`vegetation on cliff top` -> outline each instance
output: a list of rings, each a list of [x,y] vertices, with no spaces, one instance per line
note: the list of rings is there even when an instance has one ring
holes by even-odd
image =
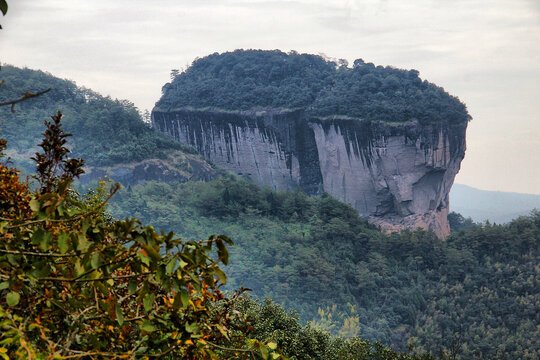
[[[457,123],[469,121],[470,117],[464,104],[437,86],[419,78],[419,71],[377,66],[357,58],[350,68],[344,59],[337,62],[327,60],[320,56],[290,52],[254,50],[237,50],[221,54],[216,53],[196,60],[184,72],[172,71],[173,81],[163,86],[163,96],[156,104],[156,109],[166,111],[182,108],[211,108],[227,110],[247,110],[264,108],[285,109],[305,109],[307,115],[321,118],[339,116],[375,121],[396,122],[418,121],[422,123],[444,122]]]

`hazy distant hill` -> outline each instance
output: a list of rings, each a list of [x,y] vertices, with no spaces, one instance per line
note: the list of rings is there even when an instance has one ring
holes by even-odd
[[[470,217],[477,222],[483,222],[487,220],[498,223],[505,223],[521,215],[528,215],[532,209],[540,209],[540,195],[516,193],[511,192],[489,191],[481,190],[461,184],[454,184],[450,193],[450,210],[461,214],[465,217]]]

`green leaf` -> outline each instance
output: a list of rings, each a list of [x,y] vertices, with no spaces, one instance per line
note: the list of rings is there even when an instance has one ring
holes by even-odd
[[[116,302],[115,308],[116,316],[118,324],[121,326],[123,325],[124,321],[122,310],[119,304],[117,303]]]
[[[11,306],[15,306],[19,303],[20,299],[20,295],[16,292],[14,292],[12,291],[6,295],[6,300],[8,305]]]
[[[128,285],[128,289],[131,294],[133,294],[137,291],[137,287],[138,287],[136,282],[132,280],[133,281],[130,281]]]
[[[102,263],[102,258],[100,253],[99,252],[95,252],[97,253],[92,254],[91,261],[91,265],[93,269],[96,269],[100,267]]]
[[[81,263],[81,259],[77,258],[74,263],[74,268],[75,276],[79,276],[85,272],[84,266]]]
[[[9,287],[9,283],[7,281],[5,282],[0,283],[0,290],[3,290],[8,288]]]
[[[267,343],[268,348],[272,349],[270,350],[275,350],[277,347],[277,343],[273,342],[268,342],[270,343]]]
[[[218,249],[218,255],[219,259],[223,262],[224,265],[228,265],[228,260],[229,258],[228,251],[224,243],[221,239],[216,240],[216,242]]]
[[[157,281],[161,283],[163,282],[163,279],[165,276],[166,271],[165,266],[159,266],[156,270],[156,272],[155,276]]]
[[[46,251],[51,244],[52,240],[52,234],[42,228],[37,228],[39,229],[35,230],[32,236],[31,240],[32,244],[36,245],[40,246],[39,247],[42,251]]]
[[[37,198],[32,198],[32,199],[29,204],[31,210],[35,212],[39,210],[40,208],[40,204]],[[2,0],[0,0],[1,3]]]
[[[186,331],[190,333],[194,333],[198,331],[199,329],[199,327],[197,323],[193,323],[193,324],[186,323],[185,326]]]
[[[57,238],[58,247],[60,251],[60,253],[64,254],[68,251],[69,247],[69,235],[67,232],[63,232],[59,234]]]
[[[230,340],[229,335],[226,328],[223,326],[218,325],[217,328],[222,335],[228,340]]]
[[[150,312],[153,308],[154,305],[155,295],[151,293],[148,293],[143,300],[143,302],[144,308],[146,312]]]
[[[157,251],[152,246],[145,244],[141,244],[141,245],[151,259],[157,262],[157,261],[161,260],[161,257]]]
[[[94,286],[99,290],[101,294],[105,296],[108,295],[109,291],[107,287],[102,283],[98,281],[94,283]]]
[[[64,180],[58,184],[57,192],[59,193],[63,193],[68,187],[71,183],[71,181],[69,180]]]
[[[117,319],[116,308],[117,302],[116,300],[112,300],[112,301],[107,302],[107,310],[109,317],[112,321],[116,321]]]
[[[32,235],[31,240],[32,244],[36,245],[40,243],[40,242],[43,238],[45,231],[44,229],[40,227],[41,228],[37,228]]]
[[[89,242],[87,240],[85,233],[79,233],[77,237],[78,243],[77,248],[78,249],[76,250],[83,251],[87,250],[89,246]]]
[[[224,284],[226,284],[227,277],[225,273],[219,268],[215,268],[217,269],[214,269],[214,275],[216,275],[220,281]]]
[[[186,289],[182,289],[180,292],[181,296],[181,300],[184,307],[187,307],[189,304],[189,295]]]
[[[173,259],[167,264],[166,269],[166,273],[167,275],[171,275],[176,267],[177,263],[177,260],[175,259]]]
[[[232,246],[233,245],[234,245],[233,241],[228,237],[224,235],[219,235],[218,238],[224,241],[228,244]]]
[[[143,324],[141,326],[141,330],[149,332],[153,332],[155,329],[155,328],[151,323],[150,321],[146,320],[145,320]]]
[[[263,344],[260,348],[261,355],[264,360],[268,359],[269,353],[268,347],[267,347],[264,345]]]
[[[187,290],[183,289],[175,295],[174,299],[173,306],[175,309],[188,307],[189,301],[189,296]]]

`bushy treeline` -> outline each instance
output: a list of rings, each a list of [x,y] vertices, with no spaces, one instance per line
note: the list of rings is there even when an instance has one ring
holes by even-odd
[[[236,50],[221,54],[217,53],[195,60],[189,68],[174,77],[173,81],[163,86],[163,96],[156,105],[161,111],[185,107],[233,110],[247,110],[260,108],[305,109],[308,116],[323,118],[337,116],[377,121],[396,122],[417,121],[424,123],[447,121],[454,124],[471,119],[465,105],[439,87],[419,78],[419,71],[377,66],[357,58],[351,68],[343,61],[336,62],[327,60],[320,56],[291,52],[252,50]]]
[[[435,358],[427,353],[415,354],[412,347],[406,352],[397,352],[378,342],[371,342],[357,337],[347,338],[331,336],[328,332],[310,324],[306,325],[301,324],[297,315],[293,312],[287,312],[279,305],[268,299],[261,303],[248,297],[241,297],[235,305],[234,309],[245,315],[252,320],[253,328],[252,336],[261,341],[268,339],[275,341],[282,353],[294,360],[373,360],[377,359],[384,360],[434,360]],[[443,360],[448,357],[436,357]]]
[[[216,53],[194,61],[191,66],[163,87],[163,96],[155,106],[164,109],[191,106],[197,108],[209,107],[230,110],[247,110],[258,107],[283,108],[289,109],[306,107],[313,103],[322,89],[332,85],[336,64],[324,60],[321,56],[292,53],[287,54],[278,50],[270,51],[249,51],[235,50],[237,51],[220,54]]]
[[[28,159],[37,149],[37,144],[43,132],[43,120],[50,120],[50,115],[61,109],[64,116],[64,128],[73,135],[72,150],[75,155],[82,157],[91,165],[109,165],[120,162],[137,161],[154,157],[162,157],[172,149],[180,149],[187,150],[188,148],[167,138],[165,134],[158,134],[146,124],[133,104],[125,100],[114,100],[109,97],[104,97],[91,90],[78,86],[72,81],[57,78],[45,72],[3,65],[0,74],[0,79],[6,80],[0,87],[0,101],[12,100],[20,97],[22,91],[38,92],[51,88],[49,92],[39,97],[15,105],[15,112],[11,112],[9,107],[0,107],[0,113],[2,136],[8,140],[11,150],[19,154],[21,159],[26,159],[28,165]]]
[[[277,192],[241,181],[222,179],[207,183],[166,184],[160,183],[145,183],[123,190],[113,205],[114,214],[121,217],[132,214],[160,228],[173,229],[187,239],[202,238],[210,233],[223,233],[234,238],[237,244],[231,251],[231,264],[227,269],[231,289],[242,285],[253,289],[256,296],[273,298],[285,307],[295,309],[303,322],[310,321],[314,326],[342,336],[356,336],[379,341],[403,351],[411,341],[419,351],[428,351],[435,355],[456,354],[468,359],[503,358],[534,359],[540,351],[537,308],[539,299],[538,268],[538,246],[540,238],[540,213],[515,220],[507,225],[467,224],[466,228],[441,241],[432,233],[421,230],[389,234],[383,234],[365,221],[353,208],[328,196],[308,197],[301,192]]]

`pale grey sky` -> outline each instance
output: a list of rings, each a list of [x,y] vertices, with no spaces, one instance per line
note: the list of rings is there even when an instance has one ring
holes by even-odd
[[[0,62],[47,71],[114,98],[130,99],[141,109],[151,109],[160,96],[162,85],[168,81],[170,69],[186,67],[195,57],[242,48],[294,50],[352,60],[359,58],[378,64],[419,70],[422,78],[441,86],[466,103],[473,118],[468,127],[466,156],[456,182],[483,189],[535,193],[540,195],[540,0],[209,0],[83,0],[9,0],[9,13],[0,22],[4,28],[0,33]]]

